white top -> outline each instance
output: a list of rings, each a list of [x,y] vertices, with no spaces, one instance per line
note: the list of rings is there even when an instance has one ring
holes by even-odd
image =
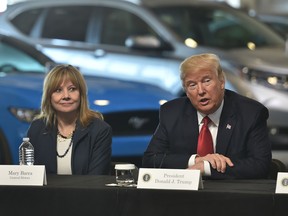
[[[71,162],[72,148],[73,144],[65,156],[61,158],[57,156],[57,174],[62,175],[72,175]],[[71,141],[71,137],[70,139],[61,139],[61,142],[57,141],[57,151],[59,155],[63,155],[65,152],[69,147]]]

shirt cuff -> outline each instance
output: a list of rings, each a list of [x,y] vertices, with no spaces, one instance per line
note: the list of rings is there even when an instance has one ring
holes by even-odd
[[[207,161],[203,161],[204,163],[204,174],[202,175],[207,176],[211,176],[211,172],[210,163]]]
[[[198,154],[193,154],[190,158],[188,162],[188,167],[189,167],[195,164],[195,159],[197,155]]]
[[[211,171],[210,164],[209,162],[204,160],[203,163],[204,161],[204,174],[202,175],[207,176],[211,176]],[[195,163],[195,159],[198,155],[197,154],[193,154],[190,158],[188,162],[188,167],[194,165]]]

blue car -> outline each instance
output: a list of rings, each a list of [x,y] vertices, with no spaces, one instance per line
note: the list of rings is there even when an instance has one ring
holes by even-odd
[[[42,85],[45,74],[50,66],[54,64],[50,59],[33,47],[14,38],[3,35],[0,35],[0,136],[0,164],[18,164],[18,148],[33,118],[39,111],[41,101]],[[152,85],[142,83],[119,80],[110,78],[91,76],[85,76],[88,88],[88,95],[90,107],[103,113],[105,120],[112,126],[113,130],[112,157],[116,160],[128,160],[137,158],[141,160],[142,155],[146,148],[151,136],[158,124],[158,113],[160,105],[174,98],[172,94],[162,89]]]

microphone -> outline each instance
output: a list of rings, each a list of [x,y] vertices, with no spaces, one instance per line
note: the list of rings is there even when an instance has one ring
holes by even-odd
[[[165,152],[160,163],[159,168],[162,168],[163,163],[166,156],[166,152]]]
[[[158,168],[162,168],[163,163],[165,158],[167,154],[166,152],[165,152],[161,160]],[[153,155],[153,168],[157,168],[156,165],[157,153]]]

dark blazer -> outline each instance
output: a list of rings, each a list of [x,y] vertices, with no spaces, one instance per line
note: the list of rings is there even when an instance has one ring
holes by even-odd
[[[268,176],[271,159],[271,146],[268,136],[267,121],[269,114],[267,108],[258,102],[239,95],[229,90],[225,90],[224,103],[222,112],[220,118],[216,144],[216,153],[224,155],[230,158],[234,164],[234,167],[228,167],[224,175],[211,168],[211,179],[246,178],[264,178]],[[183,97],[168,102],[160,107],[159,124],[144,154],[143,161],[143,167],[168,168],[176,168],[181,169],[187,168],[188,161],[192,154],[197,154],[197,144],[199,129],[197,115],[197,111],[192,105],[190,101],[187,97]]]
[[[90,175],[98,175],[109,174],[110,170],[111,156],[112,130],[110,126],[102,120],[96,118],[86,128],[82,127],[77,123],[76,129],[73,137],[72,158],[71,160],[72,174],[83,175],[89,174]],[[28,130],[27,136],[29,137],[31,142],[34,147],[35,163],[37,165],[45,165],[46,173],[53,174],[57,174],[57,156],[56,152],[57,134],[57,127],[49,128],[46,127],[42,119],[37,120],[33,121]]]

